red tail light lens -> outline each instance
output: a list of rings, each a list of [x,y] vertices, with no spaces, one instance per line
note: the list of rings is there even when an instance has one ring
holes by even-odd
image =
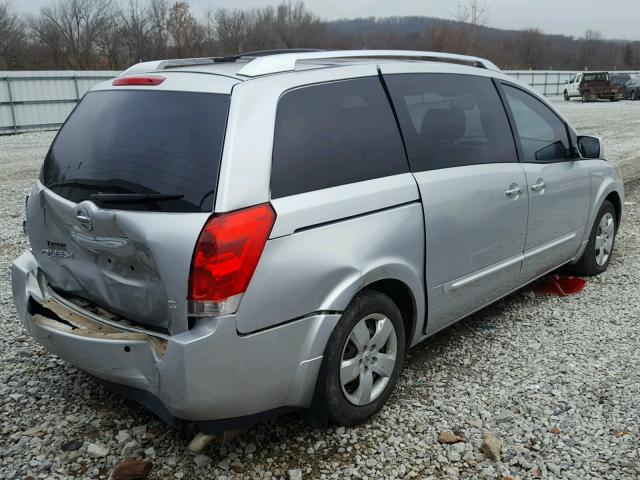
[[[198,239],[193,257],[189,285],[189,314],[199,316],[213,316],[234,313],[237,309],[240,300],[252,277],[276,218],[275,213],[269,203],[225,214],[212,216],[205,225]]]
[[[112,83],[113,86],[155,86],[159,85],[165,81],[166,77],[155,75],[148,75],[146,76],[130,76],[120,77],[113,80]]]

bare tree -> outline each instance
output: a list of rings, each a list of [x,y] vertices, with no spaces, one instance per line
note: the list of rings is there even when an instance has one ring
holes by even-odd
[[[467,53],[467,36],[463,26],[456,25],[443,24],[426,30],[424,35],[425,39],[425,49],[430,50],[455,53]]]
[[[622,60],[625,67],[630,69],[634,67],[637,63],[636,58],[633,47],[631,43],[627,43],[624,48],[622,56]]]
[[[218,50],[216,54],[222,56],[235,54],[240,52],[246,50],[246,42],[248,31],[253,27],[253,19],[251,13],[243,10],[236,9],[232,10],[222,9],[218,9],[213,15],[215,27]]]
[[[581,64],[584,65],[584,69],[593,68],[598,62],[598,57],[601,52],[603,44],[603,35],[598,31],[589,29],[579,41],[580,49],[579,47],[580,54],[579,56]]]
[[[181,1],[173,4],[170,9],[167,21],[167,29],[171,36],[176,57],[182,57],[195,56],[201,52],[205,36],[203,27],[196,21],[190,10],[188,2]]]
[[[166,54],[168,45],[169,34],[167,28],[167,24],[170,6],[169,4],[169,0],[149,0],[148,10],[147,14],[150,20],[151,34],[153,50],[152,56],[155,58],[166,58]]]
[[[461,37],[461,53],[465,53],[469,54],[481,48],[478,42],[482,38],[481,33],[482,27],[485,27],[490,22],[490,4],[485,0],[465,0],[465,3],[458,5],[457,11],[454,15],[454,19],[461,24],[461,28],[457,31]]]
[[[205,39],[204,40],[204,47],[207,52],[211,52],[212,56],[215,50],[216,44],[216,30],[215,15],[212,9],[208,8],[205,13],[205,21],[203,26]]]
[[[456,21],[476,26],[487,26],[490,20],[490,5],[487,1],[481,0],[466,0],[465,4],[459,4],[457,11],[454,17]]]
[[[57,56],[62,59],[67,67],[78,69],[86,69],[95,68],[103,64],[99,47],[100,40],[113,26],[114,5],[111,0],[62,0],[58,3],[41,8],[40,17],[32,18],[29,23],[33,33],[39,41]]]
[[[303,2],[289,3],[280,3],[275,12],[274,27],[283,48],[317,47],[322,45],[326,38],[326,26],[317,15],[307,9]]]
[[[124,14],[117,3],[113,3],[110,11],[106,12],[104,24],[97,37],[96,44],[96,52],[99,56],[100,60],[100,66],[112,69],[120,68],[128,63],[126,59],[126,44],[123,25]]]
[[[152,17],[149,10],[137,0],[129,0],[126,11],[122,12],[120,16],[120,36],[124,45],[125,55],[125,63],[128,64],[150,59],[153,54],[152,23]]]
[[[534,69],[541,69],[548,68],[549,64],[549,54],[548,43],[542,30],[533,28],[524,30],[518,34],[518,38],[515,44],[518,54],[518,63],[521,68]]]
[[[254,50],[288,48],[320,48],[328,46],[328,39],[326,23],[315,14],[306,8],[303,2],[289,3],[284,2],[275,7],[270,6],[249,10],[231,10],[221,9],[216,11],[214,16],[219,47],[226,55],[245,51]]]
[[[19,64],[19,53],[22,49],[23,42],[25,37],[22,23],[17,14],[11,11],[7,3],[0,3],[0,68],[9,68]]]

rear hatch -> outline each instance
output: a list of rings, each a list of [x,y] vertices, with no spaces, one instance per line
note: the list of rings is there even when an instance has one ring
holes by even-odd
[[[156,330],[176,333],[187,328],[187,289],[192,254],[200,231],[213,210],[230,98],[229,94],[179,91],[150,87],[127,89],[112,88],[88,93],[73,112],[57,136],[45,160],[39,180],[29,199],[27,209],[27,230],[33,251],[50,288],[69,299],[77,297],[124,318]]]

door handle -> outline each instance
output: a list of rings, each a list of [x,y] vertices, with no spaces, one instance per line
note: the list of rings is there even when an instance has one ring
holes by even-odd
[[[506,192],[507,197],[514,198],[518,198],[523,192],[524,191],[522,187],[521,187],[516,183],[512,183],[506,191],[505,194]]]
[[[546,183],[543,179],[539,178],[536,182],[536,183],[530,186],[531,190],[535,192],[539,192],[543,193],[546,187]]]

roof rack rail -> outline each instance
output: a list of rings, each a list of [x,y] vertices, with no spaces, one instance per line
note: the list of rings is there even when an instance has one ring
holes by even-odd
[[[312,60],[335,60],[352,58],[357,59],[398,59],[441,62],[464,63],[490,70],[501,71],[498,67],[490,61],[482,58],[471,56],[439,52],[392,50],[336,50],[334,51],[322,51],[295,53],[281,53],[256,57],[236,73],[240,75],[252,77],[295,70],[297,61]]]
[[[296,54],[305,53],[322,52],[322,50],[316,49],[276,49],[274,50],[267,50],[247,52],[221,57],[206,57],[196,58],[174,59],[152,61],[139,63],[122,72],[120,76],[130,75],[155,70],[160,70],[190,66],[207,65],[218,63],[234,62],[243,58],[251,59],[266,56],[282,54]]]
[[[325,50],[317,49],[291,48],[289,49],[277,49],[253,51],[249,52],[245,52],[237,54],[224,57],[216,57],[216,62],[232,62],[244,58],[254,58],[288,53],[295,54],[306,53],[321,52]]]
[[[124,76],[138,74],[152,71],[183,67],[188,66],[207,65],[216,63],[216,57],[204,57],[202,58],[175,59],[151,61],[138,63],[130,67],[121,73],[120,76]]]

